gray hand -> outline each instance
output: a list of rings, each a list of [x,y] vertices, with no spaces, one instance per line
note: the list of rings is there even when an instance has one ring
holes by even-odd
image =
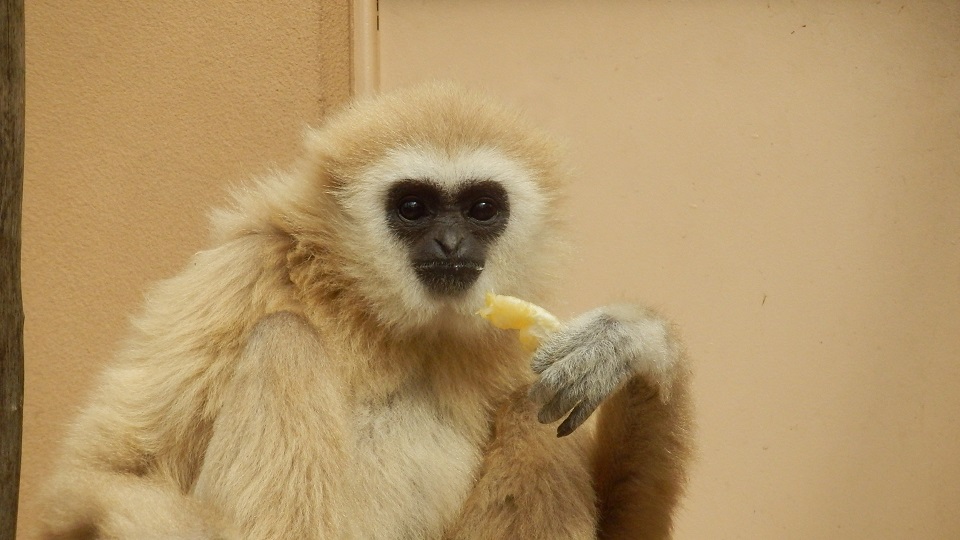
[[[661,397],[666,398],[672,365],[677,353],[676,348],[669,338],[667,323],[649,311],[631,305],[618,305],[593,310],[578,317],[545,340],[533,357],[532,368],[540,377],[530,390],[531,399],[542,406],[537,419],[542,423],[552,423],[569,414],[557,429],[558,437],[569,435],[587,420],[603,401],[632,377],[639,374],[650,376],[661,392]]]

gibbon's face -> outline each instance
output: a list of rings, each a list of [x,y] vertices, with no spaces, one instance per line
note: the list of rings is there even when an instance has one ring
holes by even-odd
[[[377,303],[378,316],[387,321],[398,321],[415,326],[436,323],[436,318],[458,313],[479,320],[473,313],[482,306],[485,293],[492,292],[536,298],[537,290],[530,289],[551,273],[538,254],[553,247],[546,230],[547,201],[529,165],[493,146],[444,148],[420,144],[394,147],[356,175],[357,180],[344,187],[340,204],[350,217],[352,227],[342,245],[354,254],[346,259],[357,264],[345,270],[363,278],[355,281],[363,296]]]
[[[438,296],[456,296],[464,294],[479,278],[485,267],[489,249],[506,228],[510,214],[509,198],[506,189],[494,179],[477,178],[446,186],[428,179],[405,179],[393,183],[387,191],[385,203],[386,220],[391,233],[402,242],[409,252],[409,262],[418,280],[429,293]]]
[[[553,139],[528,124],[519,114],[480,95],[446,83],[436,83],[358,101],[329,119],[325,127],[308,135],[309,163],[317,171],[303,177],[310,182],[294,189],[301,230],[310,232],[313,220],[330,224],[329,232],[317,237],[333,272],[349,278],[349,293],[386,327],[432,329],[483,322],[474,312],[482,307],[487,291],[516,296],[535,302],[551,297],[564,249],[562,215],[557,204],[566,174]]]

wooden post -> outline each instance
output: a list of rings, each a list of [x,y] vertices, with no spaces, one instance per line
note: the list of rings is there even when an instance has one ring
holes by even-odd
[[[21,210],[23,180],[25,63],[24,48],[24,13],[23,0],[0,0],[0,121],[0,540],[13,540],[16,535],[21,454],[24,371],[23,356],[23,314],[20,284]]]

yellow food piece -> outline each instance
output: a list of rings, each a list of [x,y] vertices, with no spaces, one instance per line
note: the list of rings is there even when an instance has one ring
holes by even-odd
[[[492,325],[498,328],[518,331],[518,336],[523,346],[528,350],[533,351],[539,346],[540,342],[552,332],[560,329],[561,324],[557,318],[541,307],[529,302],[510,296],[487,293],[485,300],[486,306],[476,313],[489,321]]]

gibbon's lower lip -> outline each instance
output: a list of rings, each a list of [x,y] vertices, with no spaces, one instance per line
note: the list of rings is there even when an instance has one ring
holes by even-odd
[[[483,265],[473,261],[434,260],[415,263],[414,268],[418,277],[425,287],[437,294],[454,294],[466,291],[477,279],[483,270]]]

